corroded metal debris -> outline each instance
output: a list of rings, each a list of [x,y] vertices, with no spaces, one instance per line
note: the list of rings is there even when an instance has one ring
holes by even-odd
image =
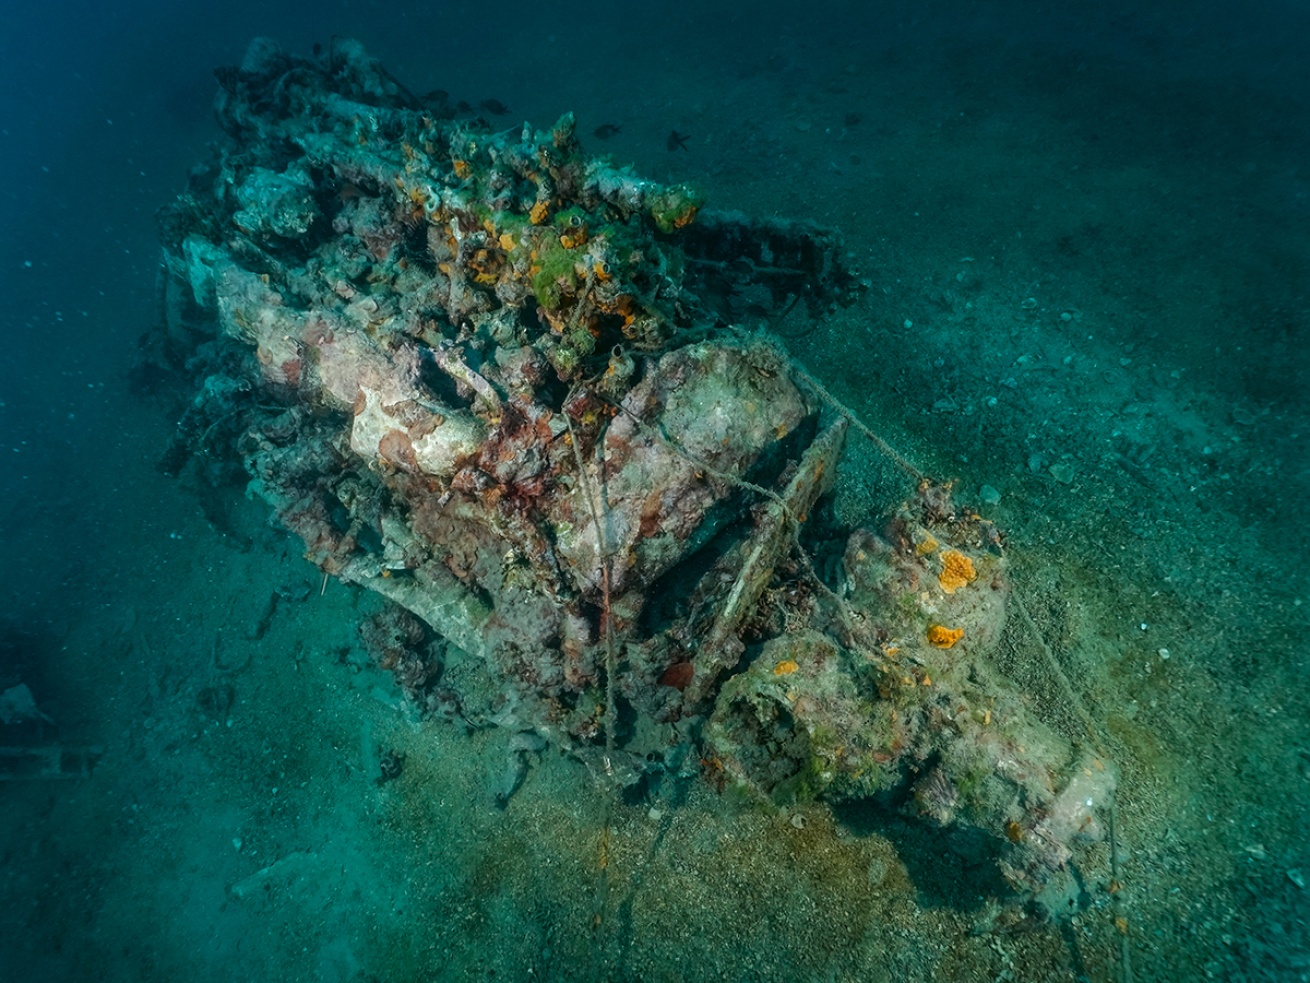
[[[163,317],[142,380],[172,372],[195,387],[162,467],[177,474],[192,461],[236,460],[322,573],[379,593],[416,616],[372,619],[363,642],[424,712],[507,729],[513,737],[496,801],[503,806],[525,775],[529,752],[552,743],[614,783],[634,786],[698,773],[772,804],[816,797],[879,802],[943,826],[981,830],[1016,889],[1056,910],[1065,902],[1067,860],[1114,782],[1038,722],[985,660],[1002,631],[1007,587],[999,536],[940,486],[927,484],[875,529],[844,530],[845,553],[814,559],[803,547],[806,527],[839,477],[847,421],[804,381],[774,337],[737,326],[762,310],[766,322],[803,299],[814,317],[862,289],[833,230],[708,211],[697,187],[658,184],[583,151],[570,114],[545,131],[527,124],[500,131],[445,104],[415,99],[356,43],[339,40],[319,58],[299,58],[257,39],[241,66],[220,71],[216,112],[227,137],[192,175],[188,193],[161,212]]]

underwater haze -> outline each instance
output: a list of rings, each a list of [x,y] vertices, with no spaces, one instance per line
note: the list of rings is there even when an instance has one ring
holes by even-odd
[[[599,4],[274,2],[8,5],[0,13],[0,278],[10,299],[0,318],[0,967],[3,981],[700,981],[1289,981],[1310,979],[1310,592],[1301,513],[1310,490],[1310,7],[1290,2],[1052,4],[1028,1]],[[744,793],[687,710],[683,761],[620,790],[578,756],[523,730],[507,738],[506,709],[416,703],[367,636],[390,608],[287,530],[219,457],[226,419],[206,416],[183,461],[172,457],[199,384],[191,350],[161,361],[155,344],[177,315],[156,214],[196,191],[223,140],[214,98],[258,36],[309,62],[353,38],[405,89],[488,131],[550,130],[570,110],[583,151],[666,186],[694,185],[715,212],[836,229],[860,288],[837,304],[800,303],[820,286],[743,303],[705,277],[700,298],[724,320],[772,338],[876,439],[852,433],[823,521],[829,536],[894,526],[900,505],[945,484],[1004,559],[1008,615],[986,662],[1006,705],[1083,757],[1098,798],[1059,868],[1074,886],[1059,912],[1030,904],[996,857],[1041,826],[1014,821],[944,834],[965,783],[932,798],[923,783],[865,797]],[[347,182],[329,194],[343,215],[379,193]],[[779,632],[795,632],[796,611],[775,579]],[[612,697],[597,702],[593,732],[620,727]],[[829,579],[794,561],[789,585]],[[696,209],[658,229],[670,242]],[[658,678],[682,693],[678,662]]]

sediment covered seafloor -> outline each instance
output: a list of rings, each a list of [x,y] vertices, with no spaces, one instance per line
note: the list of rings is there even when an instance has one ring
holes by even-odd
[[[1001,25],[979,16],[790,22],[785,35],[709,22],[691,36],[652,19],[646,37],[671,40],[632,58],[630,89],[584,60],[542,79],[548,53],[525,37],[489,81],[452,57],[439,73],[415,42],[369,38],[369,47],[410,90],[444,87],[458,122],[546,133],[567,109],[587,156],[607,152],[661,186],[695,182],[711,210],[838,229],[867,290],[848,306],[792,303],[785,286],[741,296],[744,266],[678,284],[697,309],[658,306],[667,287],[636,284],[679,332],[721,320],[780,337],[782,348],[826,393],[853,411],[903,459],[848,433],[833,494],[804,543],[818,559],[818,579],[861,600],[850,532],[876,518],[875,535],[902,529],[931,604],[976,590],[989,556],[1001,556],[1007,602],[1003,626],[986,650],[995,679],[955,680],[924,660],[971,657],[926,620],[913,691],[971,685],[1000,695],[993,707],[972,693],[966,720],[1029,719],[1064,754],[1053,795],[1100,761],[1115,774],[1113,839],[1099,803],[1068,861],[1068,911],[1035,910],[1004,851],[1038,831],[1000,808],[970,813],[971,791],[945,747],[929,749],[901,797],[836,793],[825,783],[866,781],[867,769],[806,784],[742,749],[760,734],[678,724],[715,718],[713,692],[697,692],[694,651],[652,646],[690,613],[673,602],[623,640],[647,647],[619,704],[637,708],[619,751],[688,750],[661,780],[606,781],[606,699],[512,708],[466,679],[427,679],[424,628],[389,615],[378,593],[336,579],[360,554],[285,533],[219,453],[226,444],[265,454],[220,412],[182,432],[190,457],[168,478],[156,470],[186,409],[135,354],[141,331],[168,321],[152,300],[154,208],[186,191],[181,175],[218,139],[205,115],[133,96],[133,72],[115,69],[141,120],[115,113],[137,171],[145,145],[172,173],[151,188],[140,220],[102,195],[81,206],[151,258],[141,269],[106,251],[90,288],[45,272],[58,251],[25,234],[4,450],[24,465],[6,478],[6,955],[24,976],[98,979],[245,976],[337,979],[1295,979],[1310,949],[1299,918],[1310,865],[1296,830],[1304,807],[1304,573],[1296,560],[1296,501],[1306,485],[1301,138],[1279,122],[1302,96],[1272,57],[1229,62],[1219,31],[1186,33],[1162,11],[1112,29],[1065,16]],[[838,609],[796,588],[806,581],[799,559],[762,588],[772,612],[736,636],[760,668],[710,659],[736,709],[796,706],[824,644],[846,648]],[[561,574],[575,622],[577,693],[605,675],[595,576]],[[460,392],[496,374],[466,358],[424,362],[424,379],[451,378],[436,429],[407,416],[412,447],[450,420],[485,426],[491,417]],[[409,488],[436,458],[409,458],[378,407],[359,479]],[[531,329],[567,340],[587,277],[523,270],[545,315]],[[951,484],[981,525],[925,551],[934,499],[909,469]],[[430,560],[356,529],[367,576],[397,580]],[[581,338],[533,349],[557,378],[599,355]],[[377,186],[335,187],[319,212],[358,215],[377,204]],[[276,403],[232,393],[233,409],[270,414],[255,431],[276,446]],[[41,331],[75,331],[60,367],[27,341]],[[520,540],[496,556],[515,576],[541,576]],[[250,35],[274,29],[257,23],[205,60],[235,65]],[[799,381],[796,415],[832,414]],[[445,357],[456,334],[406,337]],[[561,476],[588,470],[571,453],[546,461]],[[871,710],[890,697],[871,679],[862,695]],[[620,337],[627,307],[598,313]],[[758,507],[740,513],[735,533],[766,519]],[[324,528],[349,533],[352,521],[335,514]],[[1245,44],[1279,47],[1252,27]]]

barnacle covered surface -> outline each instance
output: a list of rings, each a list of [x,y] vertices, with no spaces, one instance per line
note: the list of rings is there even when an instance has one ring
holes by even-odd
[[[773,338],[732,327],[733,297],[789,306],[803,297],[815,315],[860,289],[831,230],[704,211],[704,193],[687,185],[660,185],[583,152],[568,114],[546,131],[526,125],[502,132],[412,97],[355,43],[337,41],[323,58],[301,59],[257,39],[242,66],[221,72],[217,114],[229,138],[162,218],[168,341],[201,385],[168,460],[171,471],[226,431],[252,482],[322,572],[379,593],[420,618],[438,637],[438,656],[418,660],[388,641],[376,661],[402,675],[405,693],[423,710],[512,731],[510,765],[496,795],[502,806],[523,778],[524,747],[550,742],[620,785],[694,775],[705,760],[716,779],[761,802],[874,800],[935,822],[986,831],[1017,889],[1034,896],[1058,881],[1075,832],[1050,826],[1075,758],[984,665],[1005,621],[1005,561],[996,532],[931,482],[874,528],[844,530],[845,549],[826,582],[798,548],[798,532],[837,480],[848,421],[832,413]]]

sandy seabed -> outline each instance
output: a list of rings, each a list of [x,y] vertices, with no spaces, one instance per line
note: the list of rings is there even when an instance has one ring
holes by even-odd
[[[150,218],[218,132],[204,117],[209,90],[195,59],[237,61],[244,37],[162,60],[153,83],[124,72],[99,98],[121,110],[103,180],[122,186],[92,217],[76,190],[54,220],[69,232],[16,281],[19,359],[3,379],[5,524],[0,683],[26,682],[57,725],[46,736],[96,753],[90,777],[0,785],[0,943],[13,980],[832,980],[1297,980],[1310,973],[1305,825],[1310,797],[1303,503],[1307,489],[1307,152],[1304,64],[1268,7],[1258,25],[1224,22],[1221,8],[1053,15],[946,5],[909,11],[837,4],[746,16],[644,11],[635,26],[534,21],[479,54],[473,11],[456,16],[442,61],[407,23],[365,22],[352,28],[414,90],[440,86],[469,101],[497,97],[540,127],[572,108],[585,134],[604,122],[622,125],[608,141],[586,140],[658,180],[698,180],[717,206],[838,226],[871,286],[862,303],[815,323],[799,307],[776,327],[795,356],[904,456],[970,498],[986,483],[1002,495],[983,512],[1004,530],[1015,584],[1038,632],[1012,618],[998,661],[1045,722],[1083,741],[1082,705],[1118,769],[1119,881],[1103,843],[1079,867],[1089,903],[1071,922],[992,933],[994,876],[941,849],[928,829],[878,814],[813,806],[775,816],[726,802],[705,782],[639,805],[611,801],[578,764],[540,759],[505,811],[490,807],[488,789],[504,758],[503,738],[416,720],[397,706],[388,679],[359,660],[356,626],[379,602],[320,576],[253,500],[153,471],[174,421],[130,393],[125,372],[136,336],[155,318]],[[873,446],[851,441],[836,506],[852,522],[895,504],[911,489]],[[404,754],[403,775],[379,786],[371,763],[384,747]],[[80,344],[60,363],[37,341],[59,331]],[[76,232],[82,273],[74,285],[58,269]],[[1044,642],[1077,694],[1071,701],[1041,647]],[[688,135],[686,151],[667,149],[670,130]],[[270,595],[285,594],[259,638]]]

